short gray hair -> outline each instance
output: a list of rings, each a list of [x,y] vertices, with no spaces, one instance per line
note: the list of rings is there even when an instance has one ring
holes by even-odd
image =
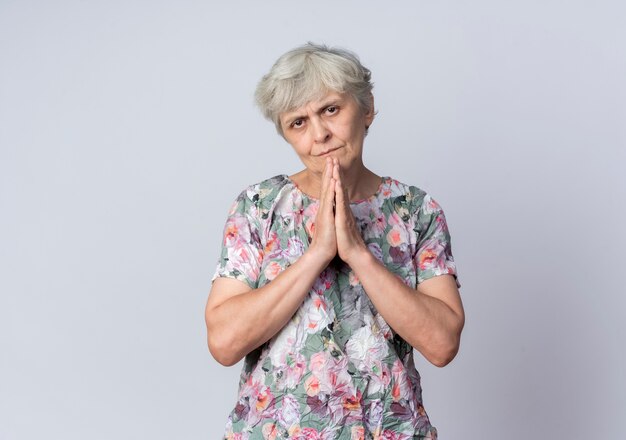
[[[255,94],[256,103],[265,117],[274,123],[279,134],[283,135],[280,119],[280,114],[300,107],[310,101],[319,98],[328,91],[351,94],[363,112],[372,110],[371,91],[373,87],[370,70],[362,65],[357,55],[350,51],[340,48],[331,48],[309,42],[285,53],[277,60],[270,70],[258,83]]]

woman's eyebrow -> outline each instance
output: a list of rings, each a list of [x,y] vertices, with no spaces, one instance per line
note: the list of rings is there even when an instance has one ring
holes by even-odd
[[[294,112],[288,113],[284,116],[283,123],[288,126],[296,120],[301,119],[307,119],[309,116],[294,111]],[[342,98],[331,98],[317,107],[316,112],[319,112],[330,106],[340,106],[343,102]]]
[[[329,100],[319,107],[318,106],[318,111],[320,111],[328,107],[333,106],[337,106],[341,104],[342,100],[341,98],[332,98],[334,99],[329,99]]]
[[[295,113],[288,114],[284,117],[283,122],[285,125],[289,125],[295,121],[299,119],[306,119],[307,117],[306,115],[302,115],[294,112]]]

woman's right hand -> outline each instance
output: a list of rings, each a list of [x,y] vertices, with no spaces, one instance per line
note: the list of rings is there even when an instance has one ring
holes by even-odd
[[[314,222],[313,235],[309,250],[322,259],[328,264],[337,255],[337,242],[335,228],[334,208],[335,196],[335,180],[333,177],[333,165],[331,157],[327,157],[325,166],[322,177],[322,184],[319,205]]]

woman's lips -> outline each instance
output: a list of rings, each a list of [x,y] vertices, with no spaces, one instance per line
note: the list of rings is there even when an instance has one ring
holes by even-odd
[[[334,151],[335,151],[341,147],[336,147],[338,148],[334,148],[326,151],[320,154],[319,155],[319,156],[323,156],[328,154]]]

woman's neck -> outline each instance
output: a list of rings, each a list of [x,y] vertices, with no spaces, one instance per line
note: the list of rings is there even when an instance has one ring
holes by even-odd
[[[367,168],[362,164],[361,165],[342,169],[343,184],[347,189],[350,201],[356,201],[368,198],[377,192],[381,182],[381,177],[377,175]],[[322,173],[314,172],[308,169],[305,169],[289,177],[296,184],[302,192],[315,198],[319,199],[321,193]]]

